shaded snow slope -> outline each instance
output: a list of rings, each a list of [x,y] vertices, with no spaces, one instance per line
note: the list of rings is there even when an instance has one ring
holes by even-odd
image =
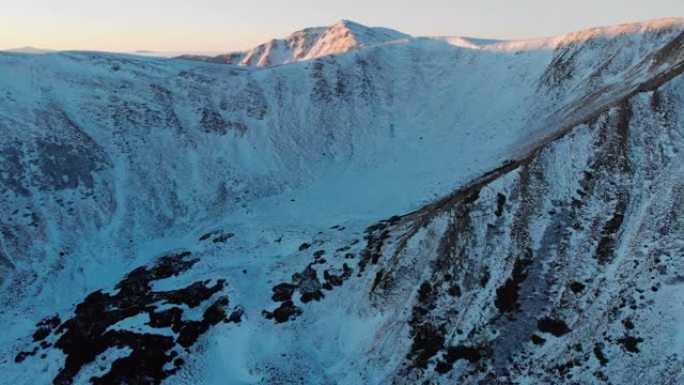
[[[645,381],[657,383],[681,383],[684,366],[682,330],[684,304],[681,272],[684,254],[682,211],[684,158],[681,154],[684,126],[681,119],[683,80],[681,75],[666,85],[639,93],[571,130],[568,134],[488,178],[405,217],[389,235],[396,243],[383,248],[372,285],[367,280],[369,297],[377,308],[386,309],[386,321],[375,329],[384,346],[378,353],[374,345],[369,351],[380,363],[399,346],[405,347],[392,370],[382,376],[386,382],[411,384],[429,379],[431,383],[605,383],[630,384]]]
[[[33,55],[0,52],[0,193],[7,204],[0,206],[2,303],[2,372],[16,384],[50,383],[70,357],[67,378],[85,384],[92,377],[116,378],[118,358],[155,348],[147,357],[162,365],[149,374],[169,383],[407,383],[464,381],[468,383],[608,382],[680,382],[682,304],[672,299],[681,297],[681,179],[683,23],[658,21],[612,33],[585,33],[581,39],[558,38],[563,44],[497,49],[456,46],[440,39],[415,39],[395,44],[382,44],[287,65],[259,68],[86,52]],[[73,325],[109,309],[84,336],[73,332]],[[80,337],[98,347],[92,357],[75,359]],[[58,313],[59,319],[41,324],[36,339],[36,322]]]

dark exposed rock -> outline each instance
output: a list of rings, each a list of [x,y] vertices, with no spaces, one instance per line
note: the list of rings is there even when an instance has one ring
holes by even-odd
[[[15,363],[21,363],[27,358],[36,355],[38,351],[38,347],[35,347],[33,350],[29,351],[24,351],[20,352],[16,355],[14,359]]]
[[[438,353],[443,347],[445,341],[444,338],[444,331],[437,327],[428,323],[420,325],[412,331],[413,337],[413,342],[407,357],[412,358],[415,366],[421,368],[427,368],[428,361]]]
[[[625,329],[630,330],[634,329],[635,327],[634,323],[629,319],[625,319],[623,322]]]
[[[54,315],[56,316],[46,318],[36,324],[37,329],[33,335],[33,341],[36,342],[44,340],[61,322],[61,321],[58,315]]]
[[[301,308],[296,307],[292,301],[288,300],[289,301],[284,301],[281,305],[272,312],[264,311],[263,313],[265,318],[270,319],[274,319],[276,323],[282,323],[293,320],[302,313]]]
[[[501,312],[511,312],[519,310],[518,298],[521,283],[526,279],[527,275],[526,270],[532,261],[527,258],[522,258],[515,261],[511,276],[501,287],[497,288],[496,293],[495,305],[498,307]]]
[[[644,341],[643,338],[627,335],[617,340],[627,352],[634,353],[639,353],[638,344]]]
[[[223,233],[212,239],[213,243],[225,243],[226,241],[234,236],[234,233]]]
[[[226,320],[226,316],[225,307],[227,307],[229,303],[227,296],[223,296],[218,299],[205,310],[202,320],[198,321],[191,321],[181,322],[179,326],[174,325],[173,329],[179,331],[179,334],[176,340],[180,345],[186,348],[192,346],[202,334],[203,334],[212,326],[217,324],[222,321]]]
[[[579,282],[575,281],[571,283],[569,287],[575,294],[580,293],[584,290],[585,286],[585,285]]]
[[[369,263],[377,264],[382,252],[382,249],[386,240],[390,237],[390,233],[387,229],[388,223],[384,221],[380,222],[370,226],[366,229],[366,234],[364,238],[367,240],[366,246],[360,253],[360,259],[358,265],[359,269],[358,273],[359,277],[362,274]]]
[[[165,368],[178,353],[173,349],[178,346],[185,348],[192,346],[210,327],[222,321],[239,322],[237,317],[227,318],[225,310],[229,303],[227,296],[221,296],[208,306],[200,320],[183,320],[183,310],[176,306],[161,310],[156,309],[162,305],[171,304],[197,307],[223,289],[225,281],[219,280],[212,286],[207,286],[206,282],[197,282],[182,289],[167,291],[152,291],[151,282],[180,274],[191,268],[199,259],[190,257],[189,251],[161,257],[152,267],[140,267],[130,272],[114,287],[119,291],[113,295],[97,291],[89,294],[76,308],[73,317],[61,323],[58,316],[45,319],[37,324],[38,329],[34,335],[35,341],[41,341],[53,334],[56,339],[54,347],[60,349],[66,356],[65,364],[52,382],[57,385],[70,385],[83,367],[93,362],[110,348],[128,347],[131,351],[127,356],[116,359],[104,375],[90,378],[92,384],[158,384],[167,377],[175,373],[184,361],[175,359],[173,369]],[[139,314],[147,314],[149,318],[147,325],[153,328],[170,328],[175,335],[141,333],[113,328],[116,323]],[[45,348],[50,346],[44,340],[40,347]],[[36,355],[37,346],[30,355]]]
[[[605,366],[609,361],[605,355],[603,351],[603,344],[601,343],[596,343],[594,346],[593,351],[595,356],[599,362],[601,366]]]
[[[491,277],[491,275],[490,273],[486,268],[482,273],[479,280],[479,284],[481,288],[485,288]]]
[[[336,287],[341,286],[343,282],[352,276],[353,270],[347,263],[343,263],[342,268],[324,270],[323,275],[323,283],[319,280],[317,271],[313,267],[314,264],[326,264],[327,260],[320,258],[323,254],[325,250],[319,250],[314,255],[314,261],[310,264],[301,272],[293,274],[291,283],[280,283],[272,288],[273,292],[272,299],[275,302],[283,302],[278,308],[272,311],[263,310],[262,314],[268,319],[275,319],[276,323],[281,323],[292,320],[302,313],[302,309],[294,305],[291,300],[295,291],[300,292],[300,302],[305,303],[313,301],[320,301],[325,297],[323,290],[332,290]]]
[[[320,300],[323,296],[321,289],[321,284],[317,276],[317,271],[310,266],[308,266],[303,272],[294,274],[293,279],[294,284],[297,286],[300,293],[302,302],[308,302],[312,300]]]
[[[396,215],[391,217],[386,221],[391,225],[394,225],[398,223],[401,219],[401,217]]]
[[[465,360],[471,363],[475,363],[489,354],[483,347],[473,347],[461,345],[448,347],[446,354],[443,356],[443,360],[438,362],[436,369],[438,373],[443,374],[451,370],[455,362],[459,360]]]
[[[222,230],[217,230],[209,232],[202,235],[199,239],[199,241],[203,241],[207,240],[212,237],[212,243],[225,243],[228,239],[233,238],[235,234],[231,232],[225,232]]]
[[[375,289],[381,281],[383,276],[383,272],[385,272],[381,269],[382,270],[377,271],[374,278],[373,283],[371,287],[371,292],[375,290]]]
[[[459,285],[458,284],[454,284],[449,288],[448,293],[449,295],[453,297],[460,297],[461,295],[461,289]]]
[[[238,323],[242,322],[242,318],[244,314],[244,309],[240,306],[236,306],[228,318],[223,321],[226,323]]]
[[[206,133],[212,133],[220,135],[226,135],[231,129],[238,128],[241,134],[245,132],[247,127],[235,127],[235,122],[229,122],[224,119],[221,114],[213,110],[205,108],[204,110],[203,108],[200,124],[202,131]]]
[[[538,345],[543,345],[546,341],[545,339],[535,334],[534,334],[531,336],[531,340],[533,344]]]
[[[433,294],[432,287],[430,283],[426,281],[422,283],[418,291],[418,300],[422,303],[426,303],[431,299]]]
[[[600,263],[604,264],[611,260],[613,256],[613,250],[615,245],[617,234],[621,226],[624,219],[624,215],[627,205],[626,199],[619,199],[612,218],[606,223],[602,231],[602,236],[598,244],[596,251],[597,258]]]
[[[181,319],[183,311],[177,307],[173,307],[166,310],[155,312],[151,310],[148,314],[150,319],[148,323],[151,327],[158,328],[170,327],[174,325],[178,324]]]
[[[274,293],[271,299],[276,302],[283,302],[291,299],[292,295],[297,286],[285,283],[282,283],[277,285],[272,289]]]
[[[579,359],[572,359],[560,364],[553,367],[553,368],[560,376],[564,376],[575,367],[582,365]]]
[[[506,196],[498,192],[497,197],[497,207],[495,213],[496,216],[498,217],[502,216],[504,208],[504,206],[506,202]]]
[[[474,202],[478,200],[479,199],[480,189],[472,189],[471,191],[470,189],[470,194],[465,197],[463,201],[463,204],[469,204]]]
[[[567,325],[564,321],[551,318],[545,317],[538,320],[537,325],[538,329],[542,332],[549,333],[557,337],[567,334],[570,330]]]
[[[217,233],[215,232],[207,232],[209,233],[204,233],[204,234],[200,236],[199,241],[203,241],[206,240],[213,235]]]

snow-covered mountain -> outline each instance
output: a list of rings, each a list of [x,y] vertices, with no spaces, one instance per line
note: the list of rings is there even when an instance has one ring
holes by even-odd
[[[224,54],[215,56],[187,55],[180,56],[180,58],[216,63],[233,64],[244,66],[271,66],[313,59],[324,56],[343,53],[385,43],[407,39],[410,36],[394,30],[378,27],[368,27],[346,20],[341,20],[331,26],[327,27],[314,27],[298,31],[283,39],[274,39],[247,51]]]
[[[471,384],[602,383],[684,383],[684,258],[684,97],[684,19],[666,19],[584,31],[546,39],[501,42],[461,38],[411,38],[397,32],[342,22],[330,28],[306,30],[228,61],[241,66],[104,53],[68,52],[43,54],[0,53],[0,193],[0,266],[2,321],[0,368],[6,383],[269,384],[275,383],[368,384],[463,383]]]
[[[55,51],[51,50],[39,48],[27,46],[28,47],[21,47],[17,48],[7,49],[0,50],[0,51],[7,52],[21,53],[32,54],[41,54],[53,52]]]

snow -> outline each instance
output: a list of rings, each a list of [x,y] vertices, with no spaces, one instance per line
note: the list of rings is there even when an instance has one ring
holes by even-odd
[[[300,61],[312,60],[320,57],[343,53],[372,46],[406,40],[409,36],[400,32],[385,28],[377,27],[368,27],[346,20],[341,20],[328,27],[314,27],[298,31],[283,39],[274,39],[245,52],[234,52],[217,56],[199,55],[182,55],[181,58],[221,63],[263,67],[280,65]]]
[[[341,21],[332,26],[308,29],[239,54],[238,66],[85,51],[31,55],[0,52],[0,128],[7,134],[0,141],[0,150],[6,173],[18,176],[26,195],[5,175],[0,180],[12,204],[0,208],[2,225],[14,236],[3,238],[3,250],[15,267],[1,271],[4,313],[1,368],[15,384],[49,382],[59,368],[60,356],[45,361],[30,357],[21,368],[12,364],[14,355],[29,344],[32,324],[53,313],[68,314],[89,291],[111,288],[126,272],[172,250],[189,249],[202,259],[188,274],[154,284],[161,290],[205,279],[227,278],[231,305],[245,306],[245,320],[239,325],[220,325],[209,333],[197,355],[189,358],[188,368],[167,383],[261,383],[281,374],[289,379],[306,372],[309,382],[388,383],[410,343],[405,324],[416,283],[430,279],[430,261],[440,253],[440,234],[446,233],[452,217],[440,215],[410,238],[405,250],[384,268],[406,282],[386,299],[369,300],[370,275],[327,293],[324,301],[307,304],[303,315],[285,328],[262,318],[261,310],[273,308],[270,288],[305,267],[313,251],[324,248],[331,267],[340,268],[341,260],[331,255],[336,248],[362,238],[365,227],[381,219],[418,210],[509,161],[524,157],[554,135],[570,128],[581,134],[546,152],[548,179],[559,182],[546,195],[550,200],[574,193],[578,167],[588,164],[589,148],[595,140],[582,120],[633,91],[644,80],[670,69],[649,67],[651,57],[684,29],[681,18],[592,30],[553,38],[502,42],[464,38],[412,38],[396,31]],[[102,168],[81,170],[78,188],[57,189],[43,182],[53,171],[41,141],[84,144],[71,152],[84,155],[79,164],[95,158]],[[491,269],[492,280],[479,292],[466,295],[470,303],[485,304],[510,269],[511,261],[500,259]],[[520,177],[515,171],[485,187],[479,200],[495,201],[496,192],[511,190]],[[460,315],[461,328],[474,330],[492,310],[472,306]],[[219,229],[236,233],[225,245],[197,241],[202,233]],[[534,245],[541,247],[546,219],[532,224]],[[561,61],[573,55],[571,75],[554,77]],[[483,240],[489,233],[484,219],[472,233]],[[466,262],[486,266],[484,250]],[[652,201],[643,201],[635,218],[644,217]],[[511,245],[503,243],[486,251],[501,255]],[[118,326],[130,328],[143,324],[144,320],[130,319]],[[20,147],[19,164],[4,150]],[[303,241],[316,244],[310,251],[296,251]],[[681,319],[681,307],[668,312],[674,320]],[[657,295],[676,294],[678,285]],[[85,185],[89,175],[94,175],[91,187]],[[36,378],[21,375],[28,369]],[[596,103],[586,101],[598,93]]]

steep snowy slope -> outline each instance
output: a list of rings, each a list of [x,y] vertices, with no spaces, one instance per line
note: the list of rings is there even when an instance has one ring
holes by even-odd
[[[383,375],[390,382],[412,384],[429,378],[431,383],[673,383],[684,382],[683,285],[681,272],[684,265],[684,200],[684,176],[682,104],[683,76],[664,85],[647,89],[575,128],[564,137],[534,152],[531,156],[494,172],[471,186],[403,218],[386,236],[397,244],[382,248],[374,281],[366,291],[374,305],[391,313],[378,329],[385,346],[376,353],[378,363],[403,345],[395,366]],[[397,303],[412,305],[398,309]]]
[[[672,19],[588,31],[540,41],[506,42],[467,47],[448,39],[409,39],[333,55],[335,49],[314,60],[260,68],[82,52],[39,55],[0,53],[0,168],[0,191],[6,204],[0,206],[3,324],[1,369],[11,383],[118,383],[128,375],[144,383],[439,383],[461,378],[465,383],[681,382],[683,305],[681,301],[682,209],[682,70],[684,66],[684,22]],[[348,44],[340,37],[326,41],[328,47]]]
[[[245,52],[236,52],[215,56],[184,55],[179,58],[226,64],[235,64],[243,66],[271,66],[306,60],[310,60],[323,56],[342,53],[384,43],[405,39],[410,36],[390,29],[377,27],[368,27],[346,20],[342,20],[329,27],[321,27],[309,28],[296,32],[284,39],[274,39]]]
[[[390,217],[368,227],[363,234],[336,236],[337,227],[315,236],[312,248],[293,252],[289,258],[299,266],[274,282],[268,316],[284,323],[262,337],[250,333],[249,350],[260,363],[259,369],[250,365],[255,358],[230,357],[253,371],[240,382],[272,383],[285,379],[285,383],[302,383],[467,384],[655,383],[676,384],[684,381],[683,295],[684,211],[683,104],[684,77],[680,75],[667,83],[647,88],[573,128],[563,137],[541,147],[526,158],[505,165],[448,196],[407,215]],[[214,355],[230,350],[228,341],[215,345]],[[321,290],[321,302],[310,302]]]

